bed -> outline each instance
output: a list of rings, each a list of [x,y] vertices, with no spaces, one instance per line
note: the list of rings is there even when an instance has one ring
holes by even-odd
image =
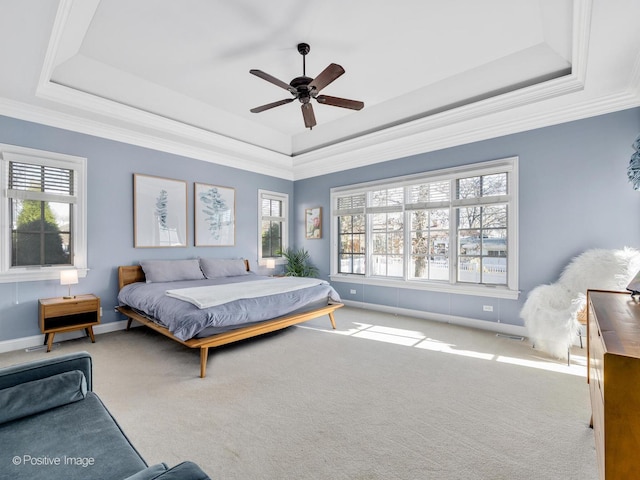
[[[207,259],[188,260],[160,260],[141,262],[141,266],[118,266],[119,295],[116,310],[128,318],[127,327],[129,331],[134,320],[190,348],[200,348],[200,377],[205,378],[209,348],[220,346],[278,330],[326,315],[330,318],[332,328],[336,328],[334,312],[343,305],[338,294],[326,281],[285,277],[269,277],[258,275],[250,271],[248,260]]]

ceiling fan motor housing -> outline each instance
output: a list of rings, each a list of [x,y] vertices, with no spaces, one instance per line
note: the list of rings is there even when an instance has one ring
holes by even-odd
[[[305,76],[301,76],[293,79],[290,83],[291,87],[295,89],[297,93],[293,95],[299,99],[303,103],[307,103],[312,95],[312,91],[308,86],[313,80],[312,78]]]

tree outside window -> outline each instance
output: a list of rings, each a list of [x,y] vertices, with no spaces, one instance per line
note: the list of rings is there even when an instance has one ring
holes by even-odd
[[[14,227],[12,231],[12,266],[34,266],[71,264],[72,252],[70,241],[69,221],[66,227],[60,225],[49,202],[30,200],[12,200],[12,215],[14,219]],[[70,213],[70,206],[66,204],[55,204],[60,209],[67,208],[67,218]]]

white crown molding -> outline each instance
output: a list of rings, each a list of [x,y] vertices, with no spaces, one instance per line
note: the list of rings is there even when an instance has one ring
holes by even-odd
[[[428,144],[435,142],[443,146],[452,146],[476,141],[475,137],[471,135],[466,123],[479,118],[486,118],[490,115],[515,109],[583,90],[584,85],[577,75],[571,75],[461,107],[400,125],[315,151],[294,157],[294,176],[296,180],[408,156],[431,151]],[[455,126],[449,141],[445,141],[438,129]],[[498,129],[495,135],[504,135],[510,133],[510,121],[504,126],[506,130]],[[487,128],[491,128],[490,122],[486,122]]]
[[[145,142],[136,144],[160,150],[167,148],[167,138],[154,135],[136,134],[135,127],[164,133],[177,139],[170,143],[176,147],[184,141],[185,150],[167,150],[173,153],[192,156],[193,148],[189,146],[192,141],[202,145],[208,155],[201,152],[196,158],[261,173],[273,174],[272,168],[276,166],[289,172],[280,171],[274,175],[284,178],[299,179],[347,168],[358,166],[358,162],[374,163],[419,153],[408,138],[432,130],[553,98],[582,90],[584,85],[578,75],[572,74],[564,77],[420,119],[312,151],[291,157],[252,145],[170,119],[64,86],[52,83],[43,78],[37,89],[37,97],[129,123],[134,127],[126,137],[146,137]],[[112,133],[95,130],[90,134],[121,140],[121,136],[113,137],[113,129],[126,130],[104,124],[99,124]],[[389,153],[383,148],[372,154],[368,147],[379,147],[389,142],[399,142],[403,145],[399,150],[394,148]],[[360,150],[365,157],[359,159]],[[314,168],[315,162],[322,170]],[[349,160],[345,163],[345,154]]]
[[[640,97],[640,53],[638,53],[635,59],[633,69],[630,78],[628,89],[631,94]]]
[[[38,86],[46,83],[50,79],[55,66],[56,54],[62,41],[74,7],[74,0],[60,0],[51,33],[50,38],[44,58],[40,76],[38,82]],[[98,1],[94,0],[91,3],[94,11],[97,6]],[[83,3],[75,5],[90,5],[89,0]],[[79,48],[78,44],[75,49]]]
[[[391,139],[386,142],[364,146],[360,150],[340,152],[332,156],[305,161],[300,163],[294,162],[294,181],[365,166],[456,146],[536,129],[628,109],[640,106],[640,96],[635,92],[625,92],[597,99],[571,104],[571,106],[561,105],[552,111],[546,110],[542,113],[535,115],[531,114],[519,116],[515,113],[502,121],[481,121],[485,118],[476,118],[474,124],[448,124],[451,128],[445,129],[446,124],[398,139]]]
[[[586,76],[588,61],[589,43],[591,31],[591,27],[593,4],[593,0],[574,0],[573,5],[573,31],[572,54],[572,72],[580,82],[584,83]]]
[[[640,106],[639,92],[630,88],[627,92],[574,104],[569,108],[562,106],[552,112],[546,111],[538,115],[525,115],[508,119],[500,123],[485,122],[479,127],[471,128],[457,123],[462,119],[454,117],[466,115],[468,121],[483,117],[488,110],[497,113],[505,109],[493,105],[483,108],[477,105],[469,106],[474,112],[453,111],[389,129],[403,132],[384,131],[294,158],[265,151],[255,147],[254,156],[248,156],[244,150],[246,146],[235,148],[236,152],[225,151],[214,145],[194,146],[179,140],[172,140],[151,134],[143,134],[134,130],[110,125],[7,99],[0,98],[0,113],[12,117],[144,147],[289,180],[298,180],[455,146],[487,139]],[[640,56],[633,74],[640,77]],[[491,99],[481,103],[499,102]],[[443,133],[446,126],[454,126]]]
[[[178,140],[171,140],[159,135],[141,133],[137,131],[100,122],[4,98],[0,98],[0,114],[26,121],[32,122],[138,146],[192,158],[212,163],[271,176],[288,180],[293,180],[290,157],[278,154],[257,149],[257,155],[248,155],[239,148],[235,151],[223,150],[213,145],[194,145]]]
[[[477,106],[469,106],[476,112],[446,112],[428,119],[424,119],[389,129],[403,132],[384,131],[293,158],[255,148],[254,155],[246,155],[246,145],[238,143],[234,151],[224,150],[210,142],[202,146],[195,146],[179,140],[170,140],[157,135],[140,133],[134,130],[85,119],[44,108],[0,98],[0,113],[12,117],[144,147],[289,180],[298,180],[455,146],[488,139],[635,107],[640,106],[640,96],[637,88],[623,93],[574,104],[569,108],[562,106],[551,112],[547,111],[538,115],[525,115],[507,119],[500,123],[484,121],[480,127],[471,128],[463,122],[488,116]],[[493,110],[495,114],[505,110],[489,105],[484,112]],[[640,76],[640,59],[634,70],[634,75]],[[466,115],[467,119],[461,123],[457,116]],[[486,100],[491,104],[497,100]]]
[[[102,115],[115,120],[131,124],[134,128],[138,127],[183,139],[189,142],[198,142],[225,155],[252,160],[280,162],[286,167],[290,166],[291,160],[289,156],[252,145],[200,128],[196,127],[152,113],[122,104],[65,86],[46,81],[38,86],[36,96],[45,100],[49,100],[63,105]]]

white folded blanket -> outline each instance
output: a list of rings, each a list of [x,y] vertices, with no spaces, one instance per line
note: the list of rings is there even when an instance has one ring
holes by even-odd
[[[238,283],[197,287],[167,290],[165,295],[178,299],[189,302],[201,309],[212,307],[236,300],[266,296],[298,290],[321,284],[328,284],[324,280],[312,278],[292,277],[278,277],[260,280]]]

